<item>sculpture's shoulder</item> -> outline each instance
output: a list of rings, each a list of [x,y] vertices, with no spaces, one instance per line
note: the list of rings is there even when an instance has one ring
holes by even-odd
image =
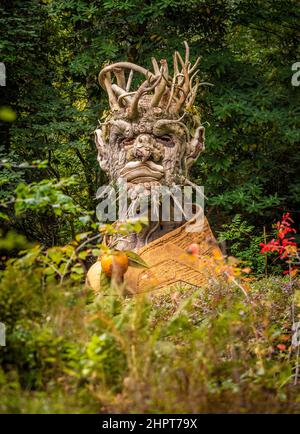
[[[200,286],[207,281],[207,275],[205,271],[205,261],[214,255],[221,253],[206,217],[204,219],[201,230],[196,231],[191,231],[191,221],[143,247],[137,252],[148,265],[149,269],[142,269],[130,267],[125,275],[125,281],[127,289],[133,293],[140,292],[145,292],[181,283]],[[199,256],[195,256],[187,253],[187,248],[194,243],[198,244],[199,248]]]

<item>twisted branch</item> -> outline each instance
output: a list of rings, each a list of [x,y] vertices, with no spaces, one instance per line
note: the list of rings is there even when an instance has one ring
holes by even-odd
[[[159,64],[154,57],[151,59],[154,72],[130,62],[118,62],[104,67],[99,74],[99,82],[101,86],[108,94],[110,106],[113,112],[126,107],[129,119],[135,119],[138,115],[138,105],[139,101],[143,95],[154,90],[154,93],[150,103],[151,107],[164,106],[166,111],[179,115],[182,111],[190,108],[195,100],[198,87],[204,84],[197,81],[194,85],[194,80],[198,72],[197,67],[200,61],[198,57],[193,66],[189,60],[190,54],[190,50],[186,41],[184,41],[185,51],[184,59],[177,50],[173,56],[173,76],[169,77],[169,71],[167,61],[163,58]],[[135,92],[130,92],[130,88],[134,72],[138,72],[147,78]],[[125,70],[129,70],[128,80],[126,84]],[[112,77],[111,73],[115,75],[116,83],[112,83]]]

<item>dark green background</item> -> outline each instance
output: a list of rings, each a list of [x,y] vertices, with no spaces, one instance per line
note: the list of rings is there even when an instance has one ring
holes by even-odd
[[[202,113],[202,123],[206,122],[206,151],[200,157],[192,170],[192,179],[204,187],[207,197],[206,210],[215,231],[238,215],[250,225],[255,225],[254,233],[262,235],[263,225],[269,226],[287,210],[298,221],[300,184],[299,173],[299,136],[300,110],[299,101],[300,87],[291,86],[292,64],[300,60],[299,45],[299,2],[295,0],[282,1],[270,0],[241,1],[231,0],[162,0],[146,1],[132,0],[122,1],[52,0],[36,1],[2,0],[0,8],[0,61],[5,62],[7,69],[7,86],[1,88],[1,106],[11,106],[18,116],[14,122],[1,122],[0,155],[15,165],[36,160],[48,160],[47,168],[33,169],[12,168],[4,164],[1,171],[1,199],[6,205],[1,208],[2,213],[9,216],[9,220],[2,220],[5,231],[12,227],[29,238],[49,245],[68,241],[74,233],[84,228],[74,213],[70,216],[57,216],[49,206],[16,214],[13,203],[17,183],[39,182],[44,179],[56,181],[77,174],[77,184],[63,188],[63,193],[87,211],[95,209],[95,193],[98,187],[106,181],[98,166],[92,133],[103,110],[108,108],[106,95],[97,84],[97,74],[105,62],[128,60],[150,67],[151,56],[167,58],[172,65],[172,54],[175,49],[183,49],[183,39],[188,41],[193,59],[201,55],[200,80],[212,82],[214,87],[202,87],[196,102]]]

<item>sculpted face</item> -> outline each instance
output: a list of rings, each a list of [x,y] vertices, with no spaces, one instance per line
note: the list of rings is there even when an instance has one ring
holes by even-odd
[[[204,147],[204,128],[200,126],[196,130],[194,137],[190,137],[190,133],[184,123],[178,120],[169,118],[158,108],[147,112],[134,121],[111,117],[107,124],[96,130],[96,143],[98,150],[98,160],[101,167],[108,175],[110,179],[116,181],[121,177],[125,179],[129,185],[134,184],[143,184],[145,188],[153,184],[161,184],[170,186],[182,183],[182,176],[186,177],[188,169],[199,153]]]
[[[187,43],[185,62],[177,51],[174,56],[174,74],[172,78],[168,74],[168,67],[165,60],[161,60],[160,65],[153,59],[154,74],[134,64],[123,62],[108,66],[101,71],[99,77],[100,84],[104,87],[108,94],[112,113],[95,133],[95,139],[98,151],[98,160],[101,168],[107,173],[110,180],[116,181],[121,177],[126,180],[130,189],[134,190],[136,186],[143,185],[146,189],[153,185],[166,185],[170,187],[174,184],[181,185],[188,174],[188,169],[204,148],[204,127],[200,125],[200,119],[191,112],[192,105],[194,101],[199,83],[192,84],[196,72],[188,60],[189,53]],[[147,77],[144,83],[134,92],[129,91],[133,71],[140,72]],[[131,70],[126,85],[125,71]],[[111,72],[113,72],[117,83],[112,83]],[[182,68],[179,72],[178,61]]]

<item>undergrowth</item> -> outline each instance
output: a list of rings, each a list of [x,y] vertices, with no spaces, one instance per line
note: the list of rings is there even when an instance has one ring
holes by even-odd
[[[0,319],[6,326],[6,347],[0,347],[0,413],[72,413],[119,412],[130,413],[273,412],[300,412],[298,367],[297,337],[291,327],[300,310],[300,280],[274,276],[248,282],[248,299],[235,283],[220,278],[208,279],[206,286],[199,288],[180,286],[132,297],[122,297],[113,291],[95,296],[79,282],[64,280],[60,286],[53,280],[42,279],[43,269],[29,254],[10,262],[2,273],[0,285]]]

